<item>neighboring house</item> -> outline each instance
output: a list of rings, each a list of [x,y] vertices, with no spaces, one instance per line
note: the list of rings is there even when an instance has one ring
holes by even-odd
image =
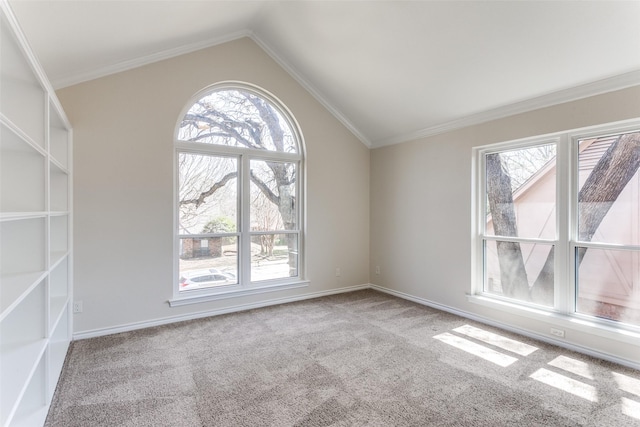
[[[181,239],[180,258],[183,259],[187,259],[203,257],[218,257],[222,256],[222,238],[218,237],[212,237],[210,238],[185,238]]]
[[[577,312],[636,324],[640,324],[640,253],[622,250],[592,249],[587,251],[578,271],[579,287],[577,298]],[[517,221],[518,235],[533,238],[554,238],[556,227],[556,170],[555,159],[549,162],[516,190],[513,195]],[[594,235],[592,241],[633,245],[640,245],[640,171],[637,171],[613,204]],[[582,186],[598,161],[613,141],[615,137],[581,140],[579,159],[579,176],[578,189]],[[520,244],[529,281],[531,285],[542,268],[551,248],[548,244]],[[492,292],[501,292],[499,266],[496,261],[488,264],[489,287]],[[494,244],[487,249],[494,252],[493,260],[498,260]],[[490,215],[487,224],[487,231],[493,229]]]

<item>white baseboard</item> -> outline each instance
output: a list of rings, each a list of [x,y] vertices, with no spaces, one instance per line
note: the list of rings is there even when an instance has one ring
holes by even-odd
[[[276,298],[262,301],[254,303],[244,304],[223,308],[192,313],[176,316],[171,316],[147,321],[137,322],[110,327],[77,332],[73,334],[73,340],[78,340],[103,336],[173,323],[190,320],[219,315],[243,311],[258,308],[315,298],[348,292],[372,288],[370,284],[359,285],[303,294],[290,297]]]
[[[640,370],[640,364],[634,361],[621,358],[611,354],[599,351],[586,347],[554,339],[538,333],[503,323],[471,313],[425,299],[370,283],[369,288],[427,306],[482,323],[515,333],[576,352],[584,354],[615,363],[635,369]]]

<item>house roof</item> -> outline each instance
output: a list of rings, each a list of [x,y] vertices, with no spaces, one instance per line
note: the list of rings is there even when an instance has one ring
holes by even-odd
[[[77,0],[1,0],[9,2],[34,51],[54,86],[59,88],[248,35],[317,98],[368,147],[377,147],[425,136],[537,108],[640,84],[640,1],[575,2],[495,1],[238,1]]]

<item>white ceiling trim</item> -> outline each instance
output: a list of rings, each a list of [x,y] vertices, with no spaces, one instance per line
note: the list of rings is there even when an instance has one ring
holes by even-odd
[[[280,56],[266,43],[256,35],[253,31],[245,29],[222,37],[206,40],[172,49],[162,51],[149,55],[121,62],[113,65],[90,71],[77,73],[67,78],[55,80],[52,85],[56,90],[113,74],[126,71],[163,60],[168,59],[225,43],[248,36],[257,44],[275,61],[302,86],[325,108],[366,146],[372,149],[372,144],[339,110],[335,108],[307,81],[302,77],[300,73]]]
[[[432,126],[421,130],[396,137],[373,142],[371,147],[375,148],[407,142],[432,136],[483,123],[534,110],[581,99],[627,88],[640,85],[640,70],[635,70],[626,73],[565,89],[482,112],[448,122]]]
[[[52,85],[55,90],[125,71],[163,60],[190,53],[245,37],[249,37],[257,44],[357,138],[368,148],[375,148],[407,142],[432,136],[534,110],[630,87],[640,85],[640,70],[636,70],[525,100],[429,127],[413,132],[386,139],[371,141],[336,108],[290,64],[286,61],[272,48],[252,31],[247,28],[224,36],[205,40],[179,47],[158,52],[91,71],[80,72],[65,78],[53,81]]]
[[[126,71],[156,62],[167,59],[190,53],[245,37],[250,36],[250,31],[246,30],[242,30],[224,36],[205,40],[171,49],[165,50],[130,60],[123,61],[116,64],[89,71],[77,73],[66,78],[56,80],[52,82],[55,89],[59,89],[113,74]]]
[[[266,43],[255,34],[252,31],[249,36],[275,61],[304,88],[326,109],[350,131],[358,139],[369,148],[373,148],[373,145],[364,134],[357,129],[342,113],[324,98],[318,90],[317,90],[306,80],[302,76],[298,71],[280,56]]]

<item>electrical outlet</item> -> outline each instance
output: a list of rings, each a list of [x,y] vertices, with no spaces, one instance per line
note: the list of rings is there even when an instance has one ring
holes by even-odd
[[[375,269],[375,273],[376,275],[380,275],[380,266],[376,266]]]
[[[335,276],[338,277],[342,274],[341,273],[340,268],[336,268],[335,272]]]
[[[562,338],[564,338],[565,334],[564,330],[557,329],[555,328],[551,328],[550,331],[552,335]]]
[[[83,311],[83,302],[81,301],[75,301],[73,304],[73,313],[82,313]]]

